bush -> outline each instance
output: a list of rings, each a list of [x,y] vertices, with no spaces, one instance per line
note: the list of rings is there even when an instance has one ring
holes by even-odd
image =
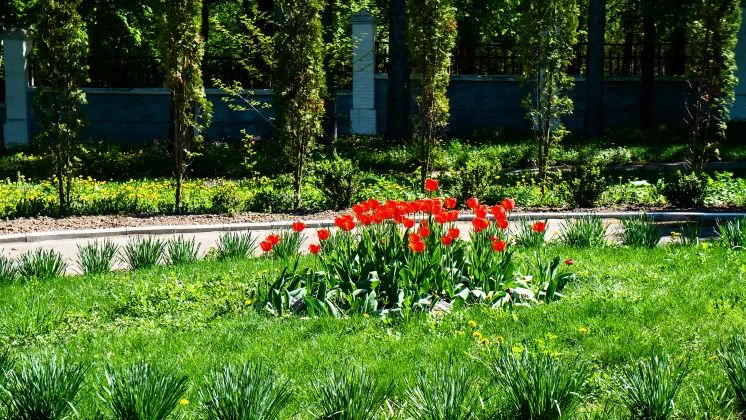
[[[190,264],[199,260],[199,254],[200,244],[196,242],[195,238],[187,240],[182,234],[181,236],[168,240],[166,245],[167,253],[167,261],[169,265],[175,265]]]
[[[101,274],[111,272],[114,260],[118,252],[119,247],[108,239],[102,242],[96,241],[83,245],[78,245],[78,261],[83,274]]]
[[[232,182],[219,181],[213,188],[212,200],[212,211],[216,213],[226,213],[231,215],[239,213],[244,210],[244,202],[238,194],[238,188],[236,184]]]
[[[60,254],[52,250],[37,249],[34,251],[29,251],[21,255],[17,268],[20,276],[25,279],[29,279],[34,278],[44,280],[63,276],[68,268],[68,265]]]
[[[675,408],[674,401],[683,381],[689,372],[689,359],[672,364],[664,357],[655,354],[649,359],[638,363],[625,369],[618,380],[617,392],[622,403],[629,411],[632,418],[651,420],[666,420],[672,416]]]
[[[607,183],[598,166],[589,166],[584,165],[573,167],[570,172],[568,186],[572,201],[576,205],[582,207],[592,207],[596,203],[607,188]]]
[[[131,270],[136,270],[153,267],[159,264],[163,258],[166,244],[161,240],[151,237],[147,237],[131,241],[125,245],[122,259]]]
[[[684,174],[678,170],[675,174],[666,179],[662,191],[663,196],[676,208],[683,208],[694,207],[702,205],[704,201],[706,184],[703,180],[694,173]]]
[[[560,227],[559,237],[562,242],[570,246],[577,247],[603,246],[606,242],[606,229],[601,218],[593,215],[589,215],[573,219],[565,219]]]
[[[314,419],[360,420],[371,420],[376,419],[383,405],[394,390],[394,381],[383,383],[368,373],[363,367],[356,369],[343,369],[332,371],[313,385],[313,393],[315,397],[315,405],[311,413]]]
[[[718,219],[717,224],[716,231],[722,242],[727,246],[734,248],[741,248],[746,247],[746,217],[741,217],[723,222]]]
[[[110,368],[105,369],[106,384],[99,395],[115,418],[131,420],[166,420],[179,405],[181,397],[186,393],[188,386],[186,376],[169,373],[147,363],[139,363],[118,371]]]
[[[477,154],[474,159],[469,161],[460,169],[460,173],[456,176],[453,195],[457,198],[460,203],[466,203],[466,200],[472,197],[484,198],[492,184],[494,184],[501,168],[499,162],[479,158]]]
[[[645,214],[643,215],[622,220],[624,231],[622,235],[622,241],[624,245],[632,246],[653,248],[657,246],[664,232],[664,228],[654,223],[654,221]]]
[[[250,233],[235,232],[235,233],[227,232],[220,235],[217,245],[217,255],[219,259],[246,258],[250,258],[256,248],[256,244],[255,240]]]
[[[320,186],[321,190],[335,209],[349,208],[352,204],[353,199],[359,188],[361,179],[360,170],[358,166],[350,160],[341,158],[336,155],[331,159],[322,161],[316,164],[315,170]]]

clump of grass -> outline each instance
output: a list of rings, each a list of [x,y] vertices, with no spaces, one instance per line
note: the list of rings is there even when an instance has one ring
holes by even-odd
[[[183,396],[187,390],[187,377],[160,369],[148,363],[137,363],[120,370],[109,368],[105,369],[106,384],[98,395],[113,416],[118,419],[137,420],[166,420],[179,405]]]
[[[15,262],[11,259],[4,256],[0,255],[0,284],[9,283],[15,281],[17,277],[16,266]]]
[[[570,246],[577,247],[587,247],[604,245],[606,241],[606,229],[601,218],[593,215],[589,215],[573,219],[567,219],[561,224],[560,228],[559,237],[560,241]]]
[[[545,236],[546,230],[538,232],[533,229],[539,224],[544,223],[546,227],[546,221],[521,220],[518,226],[518,231],[515,236],[515,244],[522,247],[531,248],[541,247],[545,241]]]
[[[302,244],[304,240],[304,236],[302,232],[296,232],[283,233],[278,233],[281,239],[272,249],[272,255],[278,258],[284,259],[298,255]]]
[[[673,415],[675,408],[674,401],[689,370],[689,359],[681,360],[674,363],[669,362],[665,357],[654,354],[651,358],[639,362],[624,369],[619,377],[617,387],[618,396],[622,404],[627,408],[632,418],[651,420],[666,420]]]
[[[719,352],[718,359],[727,376],[741,411],[746,413],[746,347],[744,343],[746,336],[740,334],[736,334],[730,338],[727,342],[722,344]]]
[[[718,220],[717,223],[716,231],[722,242],[727,246],[734,248],[742,248],[746,247],[746,217],[729,220],[725,222]]]
[[[133,240],[126,244],[123,250],[123,260],[131,270],[136,270],[148,268],[158,265],[163,259],[165,248],[165,243],[161,240],[150,237]]]
[[[250,258],[253,254],[256,248],[256,242],[251,233],[233,232],[227,232],[220,235],[217,245],[217,255],[219,259]]]
[[[29,290],[24,292],[27,297],[15,301],[11,304],[3,307],[0,311],[0,327],[5,334],[12,337],[17,337],[28,338],[46,334],[54,330],[62,319],[62,314],[52,302],[44,296],[39,296],[35,290]]]
[[[45,250],[40,248],[33,251],[29,251],[21,255],[17,264],[17,268],[19,276],[24,279],[30,279],[35,278],[41,280],[46,280],[57,277],[63,276],[67,269],[68,265],[60,254],[52,250]]]
[[[383,382],[369,374],[363,367],[356,369],[345,369],[330,372],[322,379],[314,383],[312,391],[315,398],[315,403],[309,414],[315,419],[366,420],[375,419],[389,396],[393,393],[394,385],[393,380],[387,383]]]
[[[114,260],[118,253],[119,247],[111,241],[107,239],[101,242],[96,241],[83,245],[78,245],[78,261],[83,274],[101,274],[108,273],[113,269]]]
[[[681,225],[681,230],[679,239],[683,245],[698,245],[701,235],[703,225],[701,221],[690,220],[686,222]]]
[[[277,419],[292,400],[292,392],[287,381],[260,363],[252,362],[237,368],[230,365],[220,370],[214,371],[206,378],[206,383],[198,392],[199,399],[205,418],[209,420],[236,420],[240,419],[269,420]]]
[[[447,363],[438,363],[432,373],[419,371],[413,384],[407,384],[406,396],[409,403],[407,407],[407,414],[417,420],[438,420],[442,419],[457,420],[462,420],[480,418],[490,418],[490,415],[482,415],[482,402],[480,396],[480,390],[476,385],[475,380],[478,376],[470,364],[462,363],[455,363],[453,359],[449,359]]]
[[[19,420],[62,419],[68,418],[75,410],[74,406],[84,381],[88,369],[85,365],[66,361],[64,358],[52,357],[46,360],[41,358],[28,358],[21,367],[8,372],[4,383],[0,384],[5,400],[10,412],[14,414],[14,418]]]
[[[653,248],[657,246],[664,232],[664,228],[660,225],[656,224],[646,213],[637,217],[628,218],[622,220],[624,231],[622,237],[622,243],[628,246]]]
[[[506,399],[513,418],[522,420],[565,419],[573,418],[577,414],[582,403],[582,394],[588,376],[586,366],[575,363],[566,364],[555,358],[545,354],[531,354],[526,349],[517,354],[506,348],[488,365],[498,386],[506,395]]]
[[[168,256],[167,259],[169,265],[176,265],[191,264],[199,260],[199,254],[200,244],[196,242],[195,238],[188,240],[182,236],[168,240],[166,247]]]

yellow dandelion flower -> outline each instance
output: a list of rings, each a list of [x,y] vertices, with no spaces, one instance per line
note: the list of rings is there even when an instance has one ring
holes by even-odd
[[[249,299],[248,299],[245,301],[245,305],[251,305],[252,301]]]
[[[708,358],[709,361],[715,361],[719,359],[720,358],[716,355],[713,355]]]
[[[189,404],[189,400],[185,399],[182,399],[178,402],[182,405],[185,406]]]
[[[483,345],[485,345],[489,344],[490,341],[488,339],[484,338],[479,342]]]
[[[495,342],[499,344],[503,342],[504,342],[504,338],[502,336],[499,336],[495,337]]]
[[[363,315],[364,318],[369,318],[369,314],[365,313]]]
[[[588,328],[582,327],[577,330],[582,334],[587,334],[591,331]]]
[[[473,337],[479,340],[481,340],[483,337],[481,333],[477,331],[474,331],[472,335]]]
[[[459,331],[458,330],[457,335],[462,336],[464,335],[464,332],[463,331]]]
[[[468,320],[468,325],[472,327],[476,327],[477,325],[477,323],[475,321],[471,320],[469,322]]]

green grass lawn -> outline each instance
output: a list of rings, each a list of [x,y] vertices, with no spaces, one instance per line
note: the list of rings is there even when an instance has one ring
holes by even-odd
[[[587,405],[606,400],[613,378],[622,366],[650,355],[654,348],[675,358],[690,358],[693,369],[677,402],[677,418],[704,418],[700,384],[710,393],[727,383],[720,365],[712,359],[721,341],[745,327],[744,309],[746,254],[717,247],[702,248],[670,246],[656,249],[603,248],[591,249],[548,248],[550,253],[574,258],[579,281],[565,289],[565,300],[502,312],[479,307],[441,315],[412,314],[401,318],[271,318],[247,301],[249,290],[261,270],[274,270],[277,263],[267,259],[230,262],[202,262],[190,267],[165,268],[100,276],[62,278],[39,284],[0,285],[0,347],[8,345],[16,356],[53,353],[94,364],[88,375],[88,387],[78,408],[81,418],[95,418],[100,406],[94,387],[103,380],[103,365],[121,366],[141,359],[179,369],[190,377],[192,386],[185,398],[193,401],[202,378],[210,369],[257,358],[290,378],[295,395],[296,418],[307,418],[303,408],[311,402],[310,385],[330,369],[346,369],[363,364],[375,375],[394,379],[400,388],[419,371],[432,369],[435,363],[451,356],[460,361],[487,359],[498,350],[497,337],[504,339],[502,346],[552,353],[568,363],[587,363],[593,372],[586,396]],[[186,418],[198,418],[198,405],[191,403],[176,410]],[[483,346],[472,335],[477,331],[491,342]],[[487,373],[478,369],[475,381],[486,381]],[[531,256],[525,252],[517,257],[525,262]],[[312,258],[305,258],[302,263],[312,265]]]

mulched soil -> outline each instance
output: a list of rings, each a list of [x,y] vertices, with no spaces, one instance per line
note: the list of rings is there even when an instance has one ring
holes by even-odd
[[[269,222],[303,220],[328,220],[351,211],[339,211],[306,212],[288,213],[249,213],[231,216],[226,214],[170,215],[152,215],[146,214],[98,216],[76,216],[61,218],[42,217],[38,218],[23,218],[0,221],[0,234],[12,234],[49,231],[91,229],[146,226],[218,224],[254,222]],[[517,209],[516,213],[529,212],[559,212],[574,211],[591,213],[596,212],[610,212],[644,210],[649,211],[673,210],[665,207],[620,205],[615,207],[599,207],[588,209],[526,208]],[[686,211],[725,212],[746,212],[745,208],[720,207],[710,208],[686,209]],[[471,211],[462,211],[464,215]]]

